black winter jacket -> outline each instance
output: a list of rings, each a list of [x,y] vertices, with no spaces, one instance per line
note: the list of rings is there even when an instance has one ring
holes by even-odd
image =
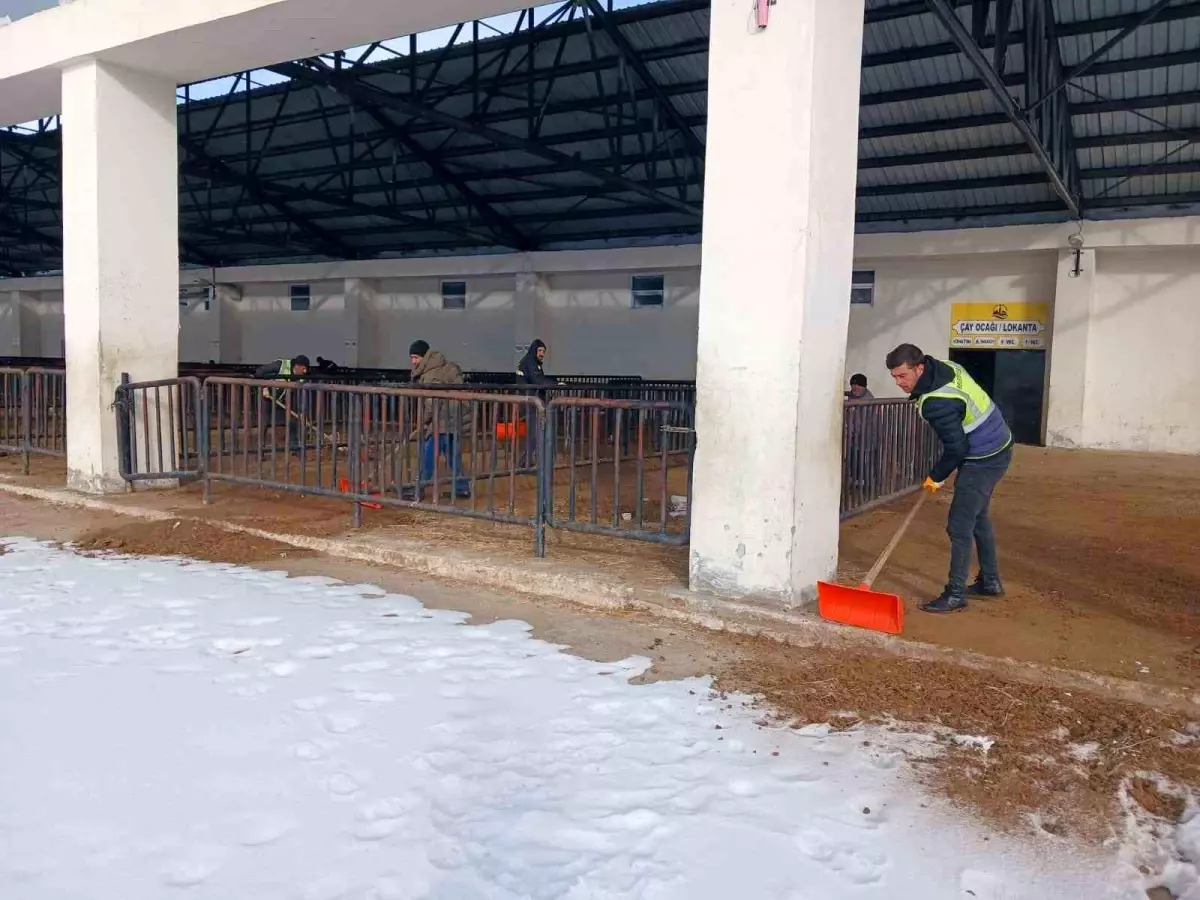
[[[255,371],[254,378],[258,380],[275,380],[279,378],[281,366],[284,361],[281,358],[261,366]]]
[[[547,346],[538,338],[531,345],[519,364],[517,372],[521,384],[530,385],[556,385],[556,380],[545,375],[542,362],[537,357],[538,349]]]
[[[963,464],[968,455],[968,440],[962,424],[966,415],[966,404],[960,400],[941,397],[934,397],[926,401],[922,408],[922,414],[936,433],[942,444],[943,453],[928,475],[935,482],[943,482]],[[927,355],[924,359],[925,370],[910,396],[914,400],[953,381],[955,373],[948,365]]]

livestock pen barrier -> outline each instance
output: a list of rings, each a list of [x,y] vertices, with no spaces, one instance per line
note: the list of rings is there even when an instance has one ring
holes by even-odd
[[[31,455],[66,457],[66,439],[65,371],[34,367],[30,368],[0,368],[0,453],[19,454],[22,458],[22,472],[29,474]]]
[[[843,519],[888,503],[919,488],[942,450],[936,435],[920,415],[915,404],[907,400],[882,399],[847,402],[844,407],[843,424],[843,465],[840,510]]]
[[[219,484],[241,485],[347,500],[355,526],[362,524],[365,509],[406,509],[530,527],[537,556],[545,555],[547,529],[679,545],[687,544],[690,530],[692,460],[696,444],[693,403],[662,399],[633,385],[610,397],[595,385],[410,387],[330,384],[210,377],[122,385],[118,390],[117,407],[124,476],[129,482],[201,480],[208,501]],[[881,400],[845,404],[841,512],[843,518],[871,509],[918,487],[938,452],[938,442],[909,401]]]

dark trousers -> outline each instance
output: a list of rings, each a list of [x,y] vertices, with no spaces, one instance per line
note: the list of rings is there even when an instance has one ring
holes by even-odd
[[[994,531],[989,516],[990,502],[994,489],[1006,473],[1012,460],[1012,447],[995,456],[981,460],[967,460],[960,468],[955,482],[953,499],[948,517],[947,530],[951,543],[951,560],[947,589],[952,592],[962,593],[966,591],[973,545],[978,555],[980,575],[999,577]]]
[[[261,418],[263,433],[269,435],[273,443],[275,436],[271,431],[271,425],[273,421],[276,427],[286,426],[286,442],[285,449],[292,450],[298,450],[303,441],[303,435],[298,417],[300,412],[293,408],[291,417],[287,413],[284,400],[264,397],[261,406]]]

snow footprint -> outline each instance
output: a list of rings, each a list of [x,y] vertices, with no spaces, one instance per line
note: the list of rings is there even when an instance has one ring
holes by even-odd
[[[876,883],[881,880],[888,861],[886,855],[867,847],[829,839],[822,833],[811,829],[801,832],[795,839],[798,848],[811,859],[855,884],[864,885]]]
[[[173,887],[193,887],[204,883],[217,871],[224,857],[224,851],[216,847],[197,847],[187,851],[181,856],[168,862],[161,870],[162,881],[165,885]]]
[[[393,835],[403,823],[403,819],[412,809],[415,804],[412,800],[395,797],[371,802],[360,807],[356,817],[357,822],[353,834],[360,841],[368,842],[382,840]]]
[[[238,841],[241,846],[248,847],[264,847],[269,844],[273,844],[295,828],[295,822],[286,816],[267,814],[247,815],[239,824],[238,833]]]
[[[348,734],[360,728],[364,724],[362,718],[347,712],[332,711],[322,714],[321,723],[325,730],[333,734],[339,735]]]
[[[384,660],[367,660],[360,662],[347,664],[340,667],[339,671],[344,673],[353,674],[363,674],[384,672],[390,669],[390,664]]]
[[[359,792],[361,788],[360,781],[348,773],[344,772],[338,772],[329,777],[325,783],[326,790],[334,797],[348,798]]]

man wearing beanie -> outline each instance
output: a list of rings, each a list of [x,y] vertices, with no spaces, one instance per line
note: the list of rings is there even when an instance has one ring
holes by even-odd
[[[457,439],[469,430],[467,405],[459,401],[424,398],[420,401],[422,448],[419,480],[422,486],[433,482],[436,456],[446,458],[448,469],[453,468],[455,492],[460,496],[470,496],[471,480],[462,476],[462,463]],[[410,381],[414,386],[459,385],[464,383],[463,373],[458,365],[448,360],[440,351],[432,350],[425,340],[417,340],[410,345]],[[439,479],[450,475],[449,470],[438,473]],[[413,492],[411,499],[419,499],[419,492]]]

